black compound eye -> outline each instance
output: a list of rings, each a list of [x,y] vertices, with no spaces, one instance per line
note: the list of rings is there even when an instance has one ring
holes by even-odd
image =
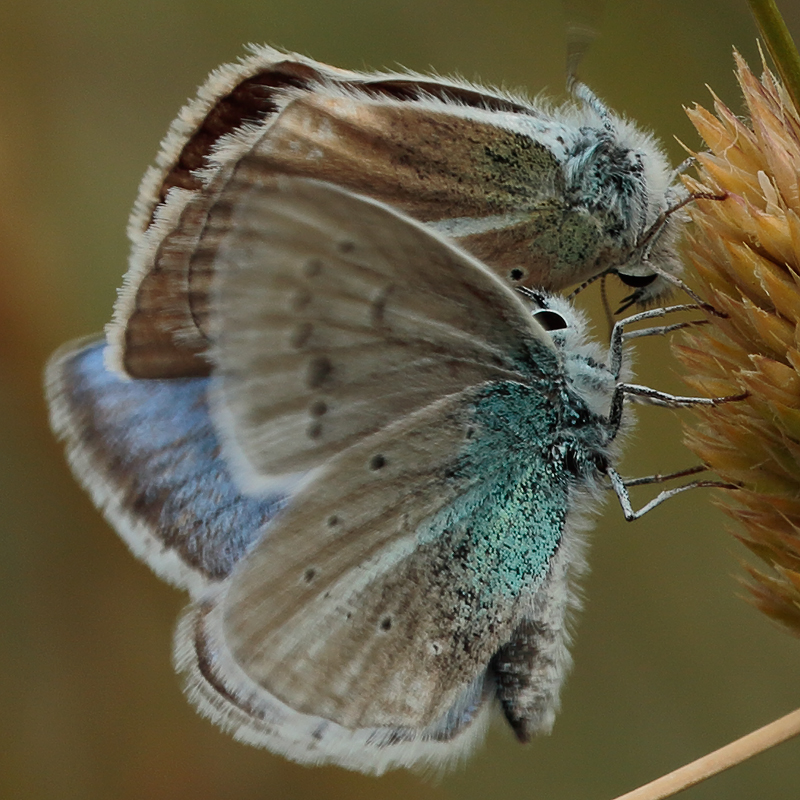
[[[622,283],[633,288],[641,288],[649,286],[655,281],[658,276],[654,273],[649,275],[628,275],[617,271],[617,275]]]
[[[561,330],[568,327],[567,321],[561,313],[549,309],[542,309],[542,310],[534,312],[533,316],[538,323],[547,331]]]

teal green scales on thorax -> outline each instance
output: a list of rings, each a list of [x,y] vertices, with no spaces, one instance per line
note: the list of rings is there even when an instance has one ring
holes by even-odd
[[[576,477],[566,463],[589,463],[591,444],[581,439],[580,429],[592,416],[583,403],[575,394],[555,390],[546,395],[539,388],[509,382],[491,385],[480,391],[473,406],[474,433],[463,449],[456,467],[457,479],[471,486],[458,500],[427,523],[422,538],[430,541],[447,532],[460,534],[454,538],[461,543],[452,556],[461,562],[453,565],[453,571],[469,582],[484,604],[499,596],[514,599],[527,590],[535,589],[545,575],[560,541],[567,512],[569,490]],[[567,454],[566,442],[571,443],[572,455]]]

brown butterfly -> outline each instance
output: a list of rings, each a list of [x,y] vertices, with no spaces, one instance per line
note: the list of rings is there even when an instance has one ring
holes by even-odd
[[[218,68],[173,122],[156,161],[144,177],[129,225],[132,248],[130,268],[108,332],[111,365],[132,377],[206,376],[211,368],[205,356],[213,338],[209,330],[209,294],[218,246],[230,227],[229,205],[217,203],[220,194],[271,183],[281,175],[321,179],[386,203],[453,239],[512,285],[557,290],[610,272],[635,289],[629,300],[644,304],[666,293],[670,285],[663,275],[680,269],[673,249],[677,226],[668,213],[679,197],[674,174],[655,139],[605,107],[583,84],[574,88],[575,101],[559,107],[461,81],[404,73],[360,73],[333,68],[304,57],[260,46],[245,60]]]

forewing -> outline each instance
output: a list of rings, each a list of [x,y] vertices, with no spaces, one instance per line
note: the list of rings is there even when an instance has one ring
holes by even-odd
[[[216,242],[202,242],[206,217],[215,199],[211,185],[268,130],[290,97],[346,90],[368,98],[384,98],[412,103],[428,97],[465,107],[526,115],[537,113],[527,104],[499,93],[466,84],[410,74],[367,74],[338,69],[295,54],[259,46],[248,59],[218,67],[179,114],[166,135],[156,161],[143,178],[127,230],[133,244],[129,270],[108,331],[113,366],[132,377],[159,378],[208,375],[209,366],[203,355],[208,345],[204,323],[207,299],[205,282],[191,280],[190,269],[197,250],[215,249]]]
[[[254,173],[300,175],[326,181],[372,197],[427,223],[469,217],[477,224],[491,229],[491,219],[513,214],[522,220],[543,203],[564,196],[564,179],[560,165],[550,149],[507,125],[508,116],[434,103],[402,103],[365,98],[356,93],[317,92],[297,95],[243,158],[251,160]]]
[[[488,381],[505,380],[528,383],[556,367],[552,343],[516,294],[483,266],[416,223],[382,206],[331,186],[298,179],[286,179],[276,186],[231,185],[219,204],[231,204],[235,223],[218,259],[218,288],[214,303],[215,410],[231,458],[244,481],[308,470],[391,422],[445,396]]]
[[[243,496],[229,476],[209,414],[207,399],[208,380],[128,381],[106,369],[104,362],[105,341],[71,343],[56,353],[48,363],[46,381],[52,428],[65,442],[73,472],[133,551],[162,577],[199,595],[207,585],[222,581],[259,535],[262,527],[284,504],[288,488],[276,487],[258,500]]]
[[[286,92],[318,92],[324,87],[344,88],[372,98],[383,97],[401,101],[417,101],[426,96],[468,107],[528,115],[537,113],[527,103],[487,88],[409,73],[365,73],[336,68],[294,53],[283,52],[267,46],[254,47],[251,55],[237,62],[222,65],[213,71],[194,98],[182,108],[161,145],[156,161],[143,180],[131,220],[131,238],[135,237],[151,225],[165,203],[171,189],[202,190],[209,180],[206,170],[212,166],[218,147],[226,138],[247,128],[270,121],[281,110]]]

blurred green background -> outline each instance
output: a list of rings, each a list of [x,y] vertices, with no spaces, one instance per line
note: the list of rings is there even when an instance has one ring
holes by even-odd
[[[400,771],[375,780],[334,768],[305,768],[234,742],[195,714],[183,698],[170,664],[172,626],[185,598],[155,578],[129,554],[75,483],[47,426],[39,379],[45,357],[64,340],[102,329],[126,265],[125,224],[139,180],[175,112],[211,69],[242,54],[244,42],[269,42],[349,68],[407,65],[563,96],[565,39],[562,7],[554,0],[487,2],[460,0],[324,0],[281,3],[271,0],[94,0],[29,0],[0,5],[0,428],[2,483],[0,511],[0,797],[62,800],[316,798],[610,798],[710,750],[798,706],[800,646],[741,600],[742,553],[704,491],[686,494],[631,525],[610,502],[595,532],[586,597],[574,648],[576,667],[565,689],[564,706],[552,736],[521,748],[500,723],[466,766],[432,783]],[[743,0],[608,0],[601,35],[582,66],[582,76],[606,101],[662,135],[676,164],[683,156],[672,135],[698,146],[680,105],[708,101],[706,82],[738,111],[739,95],[732,76],[732,45],[757,66],[756,34]],[[800,742],[790,743],[683,795],[689,800],[704,798],[794,800],[800,795]],[[679,414],[661,410],[644,412],[623,470],[628,474],[647,474],[693,463],[680,444]],[[638,345],[641,383],[681,390],[666,345],[646,340]]]

